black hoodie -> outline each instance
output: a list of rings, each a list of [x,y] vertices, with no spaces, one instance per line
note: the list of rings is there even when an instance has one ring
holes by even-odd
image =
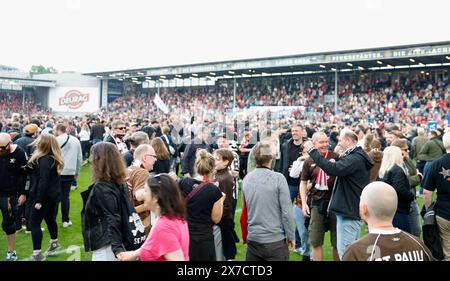
[[[314,148],[309,151],[309,154],[318,166],[322,168],[328,175],[337,177],[331,198],[329,209],[333,213],[357,220],[360,220],[359,209],[360,196],[364,187],[369,183],[370,171],[375,162],[367,155],[361,147],[357,146],[353,149],[346,153],[337,161],[333,163],[321,156],[319,152]]]

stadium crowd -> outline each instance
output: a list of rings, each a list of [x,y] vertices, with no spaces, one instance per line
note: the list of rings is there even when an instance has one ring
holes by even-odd
[[[290,250],[299,253],[306,262],[324,260],[324,235],[329,230],[334,260],[450,260],[450,129],[447,119],[450,98],[448,80],[430,82],[426,75],[401,80],[390,78],[343,80],[338,87],[340,114],[333,116],[332,106],[322,102],[333,88],[332,81],[273,78],[262,81],[242,81],[237,88],[237,103],[240,108],[256,105],[295,106],[295,110],[288,113],[253,112],[245,111],[228,113],[233,104],[232,85],[183,89],[161,88],[160,96],[170,109],[169,115],[153,106],[154,90],[131,93],[114,101],[99,112],[71,118],[37,112],[14,114],[2,113],[0,140],[0,205],[3,217],[2,227],[8,242],[7,260],[16,260],[15,233],[22,230],[31,232],[33,249],[32,260],[43,260],[60,249],[56,219],[60,204],[64,229],[70,226],[70,190],[77,187],[76,180],[83,164],[90,163],[94,183],[83,193],[82,230],[86,251],[93,251],[92,260],[171,260],[216,261],[234,260],[237,254],[236,243],[247,243],[246,261],[288,260]],[[41,224],[44,219],[52,239],[47,251],[43,253]],[[242,242],[235,230],[236,206],[241,195],[243,206],[239,219],[242,232]],[[417,198],[424,197],[423,224]],[[364,223],[368,234],[359,240]],[[427,128],[428,121],[436,121],[435,128]],[[19,102],[5,94],[2,99]],[[436,201],[432,202],[433,192],[437,193]]]

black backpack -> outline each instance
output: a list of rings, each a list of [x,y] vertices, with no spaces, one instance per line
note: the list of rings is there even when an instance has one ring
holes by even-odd
[[[424,222],[422,227],[424,244],[429,248],[433,256],[437,260],[443,260],[444,257],[441,238],[436,220],[435,209],[436,211],[436,205],[434,201],[426,211],[424,215]]]
[[[121,201],[120,199],[121,204],[120,208],[122,220],[122,235],[124,246],[127,251],[139,249],[146,239],[145,228],[128,195],[128,186],[125,184],[120,187]]]

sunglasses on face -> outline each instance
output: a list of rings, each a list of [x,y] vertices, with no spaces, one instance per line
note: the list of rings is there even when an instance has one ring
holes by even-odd
[[[119,130],[125,130],[127,128],[125,127],[120,127],[115,129]]]
[[[4,146],[0,146],[0,150],[7,150],[10,144],[9,142],[8,144]]]

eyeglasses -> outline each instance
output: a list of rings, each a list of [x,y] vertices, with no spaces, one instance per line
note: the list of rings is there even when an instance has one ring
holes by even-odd
[[[152,154],[146,154],[143,156],[151,156],[155,158],[156,160],[157,158],[157,156]]]
[[[8,143],[8,144],[4,146],[0,146],[0,150],[7,150],[10,145],[10,143]]]
[[[125,130],[127,128],[125,127],[122,127],[118,128],[115,129],[119,130]]]

